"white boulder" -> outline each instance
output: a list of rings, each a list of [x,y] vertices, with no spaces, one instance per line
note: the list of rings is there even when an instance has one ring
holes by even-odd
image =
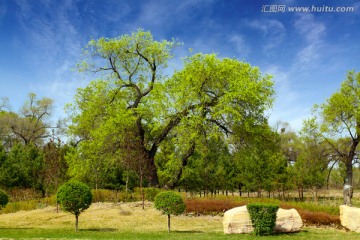
[[[295,232],[299,232],[303,226],[303,222],[300,215],[299,214],[296,209],[291,209],[287,210],[279,208],[277,212],[276,222],[276,226],[275,228],[276,232],[288,233]]]
[[[340,208],[340,217],[341,225],[352,231],[359,233],[360,233],[360,208],[352,207],[345,205],[341,205]]]
[[[224,213],[223,224],[225,234],[240,234],[249,233],[253,232],[254,228],[253,228],[251,219],[246,206],[238,207],[229,210]],[[298,212],[294,209],[287,210],[283,209],[279,209],[277,213],[276,226],[275,228],[276,232],[288,233],[292,232],[296,232],[300,231],[303,224],[302,220]]]
[[[253,228],[251,219],[247,209],[245,205],[241,207],[237,207],[229,210],[224,213],[223,223],[224,229],[224,233],[227,234],[234,234],[249,233],[253,232]]]

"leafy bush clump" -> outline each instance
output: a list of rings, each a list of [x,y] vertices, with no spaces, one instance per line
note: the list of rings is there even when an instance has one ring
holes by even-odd
[[[9,200],[9,198],[7,194],[2,190],[0,188],[0,209],[6,206]]]
[[[93,196],[93,202],[117,202],[117,193],[114,191],[106,189],[96,189],[91,191]]]
[[[144,200],[150,201],[153,202],[156,195],[165,190],[159,189],[161,188],[144,187],[142,188],[144,195]],[[142,200],[141,192],[141,188],[136,187],[135,189],[134,187],[134,193],[133,191],[132,197],[133,201],[138,201]]]
[[[59,188],[57,194],[57,201],[61,206],[63,210],[71,213],[75,215],[76,219],[75,228],[76,232],[78,229],[78,218],[81,212],[89,208],[92,202],[92,195],[90,187],[83,183],[78,181],[73,180],[66,183]]]
[[[158,188],[144,188],[145,199],[149,201],[154,201],[155,198],[157,194],[159,194],[162,190]]]
[[[175,215],[179,215],[183,213],[184,212],[186,207],[184,202],[180,194],[177,193],[172,191],[164,191],[166,192],[161,192],[155,196],[154,202],[155,206],[155,208],[162,211],[163,213],[168,215],[168,232],[170,232],[170,216],[171,214]]]
[[[251,203],[253,204],[247,204],[247,208],[254,227],[254,234],[263,236],[264,235],[270,235],[274,233],[274,231],[276,223],[276,214],[279,207],[278,205],[270,204]]]

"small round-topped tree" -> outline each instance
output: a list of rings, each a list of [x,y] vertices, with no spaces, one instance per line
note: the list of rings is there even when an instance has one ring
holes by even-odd
[[[177,193],[172,191],[164,191],[166,192],[161,192],[155,196],[154,202],[155,204],[155,208],[162,211],[163,214],[167,214],[168,216],[168,232],[170,232],[170,216],[171,214],[175,215],[179,215],[183,213],[185,210],[186,206],[180,194]]]
[[[57,200],[63,210],[74,214],[76,218],[75,227],[76,233],[78,230],[78,218],[81,212],[89,208],[92,202],[92,195],[90,187],[85,184],[81,182],[72,180],[64,184],[58,189],[57,196]]]

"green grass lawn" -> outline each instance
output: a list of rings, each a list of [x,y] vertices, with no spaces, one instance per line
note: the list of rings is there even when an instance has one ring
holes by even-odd
[[[351,239],[355,240],[360,238],[360,234],[332,229],[305,228],[299,233],[275,235],[275,236],[260,237],[249,235],[224,235],[223,233],[215,232],[185,231],[176,231],[169,233],[165,231],[159,232],[125,232],[114,229],[83,229],[76,233],[72,230],[68,229],[55,229],[11,228],[0,228],[0,238],[23,239],[101,239],[174,239],[178,240],[207,239],[240,239],[238,240],[247,239],[301,239],[312,240],[325,239],[336,240]]]
[[[154,208],[152,203],[147,202],[144,211],[139,203],[94,203],[90,208],[80,215],[79,222],[79,232],[76,233],[74,228],[75,218],[72,214],[63,212],[57,212],[55,206],[50,206],[34,210],[21,210],[16,212],[0,214],[0,239],[173,239],[177,240],[188,239],[241,239],[302,239],[306,240],[331,239],[335,240],[342,239],[360,239],[360,233],[355,233],[333,228],[304,227],[302,231],[298,233],[277,235],[265,237],[259,237],[247,234],[243,235],[223,235],[222,217],[218,215],[214,216],[202,215],[196,217],[187,215],[175,216],[171,217],[171,233],[167,233],[167,218]]]

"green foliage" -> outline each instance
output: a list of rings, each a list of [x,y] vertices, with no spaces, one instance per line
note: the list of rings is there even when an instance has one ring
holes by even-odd
[[[43,155],[39,149],[35,145],[31,144],[26,145],[20,144],[15,144],[12,148],[3,161],[0,167],[0,180],[2,185],[7,188],[31,188],[37,190],[44,191],[44,176],[43,172],[44,166],[44,162]]]
[[[5,141],[3,143],[7,148],[11,148],[14,143],[21,143],[25,145],[32,143],[38,146],[43,144],[49,133],[48,131],[50,127],[49,118],[53,104],[53,100],[48,98],[37,99],[36,94],[31,93],[28,95],[28,99],[24,104],[19,113],[0,111],[0,130],[1,134],[0,138]]]
[[[158,194],[163,191],[162,189],[149,187],[143,188],[145,200],[151,201],[153,202],[157,194]],[[141,192],[140,188],[135,188],[134,190],[134,194],[136,199],[141,199]]]
[[[357,160],[356,156],[359,143],[360,143],[360,107],[360,72],[349,71],[339,90],[332,94],[323,104],[314,106],[313,118],[312,118],[304,122],[304,127],[311,131],[312,135],[321,138],[329,147],[333,151],[329,153],[335,162],[342,161],[346,167],[344,179],[344,184],[352,185],[353,181],[353,166]],[[351,205],[351,196],[348,200],[344,193],[344,203]]]
[[[68,178],[67,174],[68,166],[65,159],[65,155],[72,149],[68,144],[63,145],[59,140],[57,143],[51,141],[43,147],[44,163],[43,177],[44,179],[44,188],[47,194],[55,194],[61,184],[63,184]]]
[[[103,38],[96,40],[91,40],[85,50],[86,59],[79,64],[79,71],[98,73],[100,79],[94,79],[87,87],[78,89],[73,103],[67,108],[72,121],[70,131],[73,136],[82,139],[78,145],[75,153],[68,157],[70,174],[78,179],[91,175],[98,184],[113,166],[121,166],[125,171],[134,171],[139,178],[146,177],[152,186],[162,185],[173,188],[179,185],[182,175],[196,150],[213,137],[218,139],[227,145],[225,134],[230,134],[235,122],[243,122],[247,118],[256,123],[263,122],[265,111],[272,106],[274,92],[271,76],[263,76],[259,69],[237,59],[220,58],[215,54],[196,54],[184,60],[184,68],[169,77],[165,75],[167,63],[172,57],[172,49],[179,44],[175,41],[155,41],[150,32],[139,30],[130,35],[125,35],[112,39]],[[223,178],[222,182],[226,181],[223,177],[227,171],[225,167],[216,173]]]
[[[240,125],[236,128],[234,139],[236,150],[234,153],[234,157],[235,165],[238,170],[238,178],[240,179],[246,190],[258,192],[258,197],[261,197],[261,191],[265,190],[269,192],[276,189],[282,189],[282,186],[286,183],[287,168],[287,164],[286,160],[281,152],[280,143],[280,138],[279,134],[273,131],[266,123],[259,125],[250,123],[246,124]]]
[[[56,197],[55,195],[47,198],[36,199],[24,201],[13,201],[6,205],[0,212],[5,214],[6,213],[14,213],[20,211],[28,211],[32,210],[41,209],[50,206],[56,206]]]
[[[93,198],[92,202],[117,202],[118,200],[117,192],[105,189],[93,189],[91,190]]]
[[[162,190],[158,188],[152,188],[148,187],[150,188],[143,188],[145,195],[145,199],[147,199],[149,201],[154,201],[157,194],[159,194]]]
[[[64,184],[58,189],[57,196],[57,200],[61,206],[63,210],[70,212],[76,216],[78,216],[82,212],[88,208],[89,208],[92,202],[92,195],[90,187],[83,183],[78,181],[73,180]]]
[[[178,215],[182,214],[185,210],[186,206],[181,195],[175,192],[171,191],[164,191],[166,192],[161,192],[155,196],[154,203],[155,208],[161,211],[168,216],[168,232],[170,232],[170,215]]]
[[[75,225],[75,231],[78,232],[78,218],[81,212],[89,208],[92,202],[92,195],[90,187],[83,183],[78,181],[73,180],[64,184],[58,189],[57,196],[57,200],[63,210],[70,212],[75,215],[76,220]]]
[[[0,209],[4,207],[8,204],[9,198],[7,194],[1,189],[0,190]]]
[[[276,216],[278,208],[279,208],[278,205],[267,204],[255,203],[251,203],[253,204],[248,204],[247,207],[252,222],[254,227],[254,231],[255,235],[270,235],[274,233],[274,231],[276,223]]]
[[[163,214],[171,215],[178,215],[182,214],[185,210],[186,206],[181,195],[173,191],[164,191],[166,192],[161,192],[155,196],[154,202],[155,206],[155,208],[163,212]]]

